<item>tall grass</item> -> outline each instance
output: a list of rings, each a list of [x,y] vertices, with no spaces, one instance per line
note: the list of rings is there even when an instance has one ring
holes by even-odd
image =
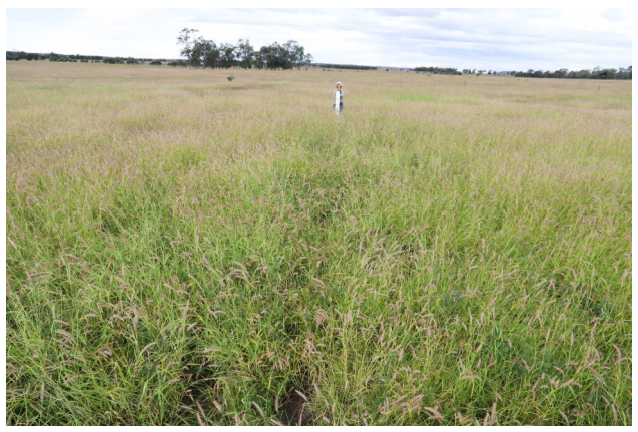
[[[361,425],[541,424],[604,425],[631,424],[631,82],[598,83],[562,80],[532,80],[501,77],[453,77],[379,71],[233,71],[236,81],[226,82],[227,71],[194,71],[138,66],[73,65],[21,62],[7,65],[7,164],[6,226],[7,424],[18,425],[264,424]],[[332,88],[338,78],[346,84],[345,113],[337,118],[331,109]]]

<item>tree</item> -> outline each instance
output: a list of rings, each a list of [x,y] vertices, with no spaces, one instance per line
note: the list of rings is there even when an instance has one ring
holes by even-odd
[[[261,50],[261,49],[258,51],[256,51],[252,54],[254,55],[253,60],[253,64],[257,69],[261,69],[265,68],[266,60],[265,62],[265,57]]]
[[[235,52],[235,48],[232,44],[226,43],[222,43],[219,47],[220,54],[220,58],[221,66],[227,68],[231,68],[234,64],[235,59],[236,55]]]
[[[260,49],[260,61],[262,61],[265,68],[273,70],[281,68],[285,69],[286,59],[285,53],[285,49],[280,45],[276,41],[270,45],[266,46],[262,46]]]
[[[311,65],[313,60],[313,56],[309,53],[308,53],[304,55],[303,62],[304,67],[305,65],[305,70],[307,71],[310,66]]]
[[[263,68],[270,69],[274,69],[274,60],[275,54],[274,56],[272,45],[268,46],[262,46],[259,51],[258,57],[261,64]]]
[[[217,67],[219,65],[220,57],[220,51],[216,44],[211,40],[207,40],[202,43],[201,54],[204,68],[208,67],[213,68]]]
[[[254,60],[254,52],[253,48],[250,44],[248,38],[244,41],[243,39],[239,39],[236,49],[237,56],[241,66],[242,66],[246,69],[251,67]]]
[[[615,79],[617,74],[617,70],[613,68],[608,68],[610,69],[604,69],[599,71],[597,78],[604,79]]]
[[[299,70],[302,63],[305,55],[303,46],[298,45],[297,41],[289,40],[281,46],[280,56],[283,68],[286,69],[290,68],[292,70],[296,66]]]
[[[180,32],[177,38],[177,44],[183,46],[180,50],[180,55],[186,58],[190,67],[193,64],[191,63],[192,57],[193,45],[195,41],[195,35],[199,31],[194,29],[183,28]]]
[[[282,49],[281,56],[283,60],[284,70],[289,68],[292,70],[294,66],[296,58],[296,54],[295,49],[296,41],[290,40],[282,45]]]
[[[305,58],[304,47],[296,44],[293,47],[293,60],[296,64],[298,70],[301,70],[301,67],[304,63]]]
[[[199,68],[201,66],[204,55],[207,49],[207,45],[208,41],[204,40],[202,37],[198,37],[198,38],[194,40],[191,49],[189,57],[189,63],[191,67]]]

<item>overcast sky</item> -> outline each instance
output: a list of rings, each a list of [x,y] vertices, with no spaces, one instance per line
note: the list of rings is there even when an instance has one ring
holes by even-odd
[[[207,39],[235,44],[239,38],[249,39],[255,49],[275,41],[282,43],[290,39],[298,41],[314,58],[315,62],[405,67],[430,66],[502,70],[555,69],[565,67],[571,69],[629,66],[632,62],[632,10],[610,9],[581,10],[539,9],[209,9],[152,9],[148,10],[112,9],[6,9],[6,49],[31,52],[162,58],[175,58],[179,57],[176,36],[183,27],[195,28]]]

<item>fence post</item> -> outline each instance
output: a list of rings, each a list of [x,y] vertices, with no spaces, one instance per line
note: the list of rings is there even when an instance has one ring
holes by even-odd
[[[598,91],[600,91],[600,85],[598,85]]]
[[[133,78],[133,80],[136,81],[136,76],[134,73]]]

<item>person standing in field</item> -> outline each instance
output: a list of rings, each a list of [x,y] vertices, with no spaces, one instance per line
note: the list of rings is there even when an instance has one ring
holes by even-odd
[[[333,93],[333,106],[337,115],[339,115],[343,110],[343,104],[344,92],[342,83],[339,81],[336,83],[336,87]]]

